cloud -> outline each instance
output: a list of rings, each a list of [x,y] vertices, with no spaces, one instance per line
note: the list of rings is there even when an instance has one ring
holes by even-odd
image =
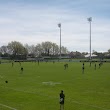
[[[108,18],[108,16],[103,15],[103,13],[97,15],[99,7],[101,10],[109,10],[108,6],[107,8],[106,8],[108,0],[106,0],[106,3],[102,1],[103,4],[100,3],[100,6],[98,6],[97,8],[97,2],[98,4],[100,0],[93,0],[90,5],[90,2],[88,5],[88,0],[79,0],[75,1],[71,0],[69,1],[65,0],[61,0],[58,2],[57,0],[53,2],[53,1],[47,3],[42,1],[38,2],[39,1],[34,1],[30,2],[30,0],[27,1],[29,2],[20,1],[14,2],[11,0],[10,4],[3,2],[0,8],[3,11],[0,11],[1,12],[0,23],[0,46],[8,44],[8,42],[16,40],[17,41],[19,41],[24,44],[26,43],[31,44],[35,44],[40,43],[46,41],[51,41],[56,43],[59,44],[59,29],[57,25],[60,22],[62,25],[62,45],[66,47],[71,51],[73,50],[76,51],[89,51],[89,24],[87,20],[87,19],[91,14],[93,18],[92,25],[92,50],[101,51],[106,51],[109,49],[109,45],[110,37],[109,39],[110,33],[109,31],[110,27],[110,22]],[[101,5],[104,9],[101,9]]]

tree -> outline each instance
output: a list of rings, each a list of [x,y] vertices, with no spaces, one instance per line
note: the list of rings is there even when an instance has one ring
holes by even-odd
[[[10,42],[9,41],[8,46],[2,46],[0,49],[1,54],[3,53],[7,53],[12,56],[13,56],[13,58],[24,55],[25,56],[27,56],[27,54],[31,55],[33,57],[44,55],[49,55],[47,56],[51,55],[58,56],[60,51],[59,46],[55,43],[53,43],[49,41],[44,42],[36,44],[36,47],[35,45],[31,45],[25,44],[23,47],[23,44],[19,42],[15,41],[11,41],[13,42]],[[68,52],[67,48],[63,46],[62,45],[61,50],[62,54],[67,54]]]
[[[97,55],[98,52],[94,50],[93,49],[93,54]]]
[[[16,56],[20,55],[18,56],[23,55],[27,56],[25,55],[27,55],[27,50],[21,43],[16,41],[13,41],[7,44],[9,45],[7,46],[10,52],[12,53],[14,59],[15,57],[16,59]]]
[[[2,54],[8,53],[8,50],[7,46],[1,46],[0,51]]]
[[[9,50],[7,46],[1,46],[0,49],[0,56],[3,57],[9,57],[10,55],[10,54]]]
[[[88,54],[88,52],[82,52],[83,57],[84,56]]]
[[[32,45],[25,44],[25,48],[27,49],[28,53],[29,54],[33,56],[34,58],[36,56],[35,47],[36,46]]]
[[[110,48],[108,51],[109,55],[110,53]]]
[[[61,53],[64,54],[68,54],[68,51],[66,47],[62,46],[61,49]]]
[[[30,45],[26,44],[25,47],[28,51],[29,54],[34,54],[35,52],[35,46],[34,45]]]
[[[35,48],[36,54],[37,56],[41,56],[41,55],[43,51],[42,45],[41,44],[37,44]]]
[[[42,42],[42,45],[45,55],[48,55],[49,56],[52,50],[52,43],[48,41],[44,42]]]
[[[54,55],[58,55],[59,51],[59,48],[57,44],[56,43],[52,43],[52,54]]]

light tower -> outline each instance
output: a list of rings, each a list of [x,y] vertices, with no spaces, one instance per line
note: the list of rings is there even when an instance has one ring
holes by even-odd
[[[87,18],[88,22],[89,20],[90,26],[90,61],[91,59],[91,27],[92,17]]]
[[[59,23],[58,26],[60,29],[60,59],[61,57],[61,23]]]

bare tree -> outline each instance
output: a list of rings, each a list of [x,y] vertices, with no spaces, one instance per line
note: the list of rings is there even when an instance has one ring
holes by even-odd
[[[108,51],[109,55],[110,53],[110,48]]]
[[[36,54],[37,56],[41,56],[41,55],[43,51],[42,45],[41,44],[37,44],[35,48]]]
[[[44,42],[42,42],[42,46],[45,54],[47,55],[51,55],[50,54],[52,47],[52,43],[48,41]]]
[[[7,44],[9,45],[7,46],[9,50],[12,54],[16,56],[17,55],[22,55],[27,53],[27,51],[25,47],[19,42],[15,41],[13,41]]]
[[[28,54],[30,54],[35,57],[36,55],[36,51],[34,50],[36,50],[34,45],[30,45],[26,44],[25,45],[26,50],[27,48]]]
[[[52,51],[53,55],[58,55],[59,51],[59,48],[57,44],[55,43],[53,43],[52,46]]]
[[[1,46],[0,51],[2,54],[8,53],[8,50],[7,46]]]
[[[62,46],[61,49],[61,53],[64,54],[68,54],[68,51],[66,47]]]

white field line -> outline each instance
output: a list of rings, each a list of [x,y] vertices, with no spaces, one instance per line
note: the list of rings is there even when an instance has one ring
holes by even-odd
[[[2,107],[8,108],[12,110],[16,110],[18,109],[5,105],[0,103],[0,106],[4,106]]]
[[[70,103],[70,102],[75,103],[81,105],[89,106],[93,108],[97,108],[103,110],[110,110],[110,109],[104,108],[105,107],[101,107],[94,105],[88,104],[79,102],[73,99],[67,98],[69,99],[65,99]],[[8,87],[4,87],[15,91],[17,91],[31,94],[37,94],[50,98],[55,99],[59,99],[56,97],[48,95],[44,95],[43,93],[39,92],[35,92],[25,91],[17,89],[15,89]],[[3,87],[5,86],[0,86]],[[15,110],[17,109],[12,109]]]

